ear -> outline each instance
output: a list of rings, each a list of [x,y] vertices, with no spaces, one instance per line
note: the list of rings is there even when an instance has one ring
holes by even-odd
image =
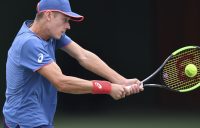
[[[49,21],[53,18],[53,14],[52,11],[45,11],[45,16],[47,20],[48,21]]]

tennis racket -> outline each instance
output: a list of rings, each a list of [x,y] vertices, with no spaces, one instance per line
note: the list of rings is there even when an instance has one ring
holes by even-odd
[[[200,72],[199,74],[200,66],[200,47],[196,46],[186,46],[175,51],[168,57],[158,69],[149,76],[142,81],[144,87],[156,87],[163,88],[178,92],[188,92],[197,89],[199,86],[200,88]],[[186,66],[190,64],[194,64],[192,65],[195,66],[196,70],[196,73],[193,77],[186,75],[185,70]],[[159,75],[160,77],[160,83],[162,84],[151,84],[147,82],[154,77],[154,76]]]

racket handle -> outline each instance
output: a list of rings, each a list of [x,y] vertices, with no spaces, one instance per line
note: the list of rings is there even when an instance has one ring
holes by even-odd
[[[157,84],[144,84],[143,87],[153,87],[166,88],[166,86]]]
[[[128,89],[131,89],[131,85],[125,87]],[[143,82],[140,86],[144,87],[143,84]]]

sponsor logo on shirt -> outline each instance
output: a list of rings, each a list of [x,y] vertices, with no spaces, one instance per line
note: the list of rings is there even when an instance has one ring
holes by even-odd
[[[38,53],[38,63],[42,63],[44,56],[41,52],[39,55]]]

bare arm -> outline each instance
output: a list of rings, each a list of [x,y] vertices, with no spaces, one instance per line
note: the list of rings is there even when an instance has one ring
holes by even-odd
[[[62,49],[78,61],[82,67],[83,66],[86,69],[108,80],[114,83],[120,84],[124,84],[126,81],[126,79],[122,76],[112,69],[96,55],[93,53],[84,49],[74,42],[71,43]]]
[[[93,85],[91,81],[78,78],[77,77],[67,76],[63,74],[62,74],[61,70],[58,65],[54,62],[50,63],[51,64],[46,65],[37,71],[39,73],[49,80],[57,89],[58,91],[66,93],[79,94],[81,94],[92,93]],[[116,100],[120,99],[125,97],[124,88],[124,86],[123,85],[115,84],[111,83],[111,91],[109,95]]]
[[[67,93],[78,94],[91,93],[92,91],[92,82],[87,80],[82,79],[70,76],[63,75],[58,65],[54,62],[52,62],[52,63],[45,66],[38,70],[38,72],[49,80],[58,90],[58,91]]]

